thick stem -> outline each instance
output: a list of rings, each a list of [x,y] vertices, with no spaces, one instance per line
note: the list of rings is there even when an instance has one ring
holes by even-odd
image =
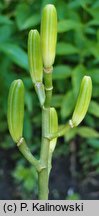
[[[48,159],[49,147],[49,143],[48,139],[44,138],[42,138],[42,144],[41,157],[41,161],[43,161],[43,162],[46,167],[47,168],[45,168],[38,173],[38,179],[39,195],[39,200],[48,200],[48,195],[49,191],[48,186],[49,179],[48,174]]]
[[[45,109],[45,107],[42,111],[42,139],[41,150],[40,159],[41,163],[43,163],[45,167],[42,171],[38,173],[38,185],[39,199],[42,200],[47,200],[48,198],[48,186],[49,178],[48,167],[49,153],[49,149],[50,141],[46,138],[44,137],[48,134],[50,125],[49,122],[50,122],[49,115],[49,109]]]
[[[50,107],[52,96],[52,92],[53,88],[52,83],[52,71],[48,73],[44,72],[44,76],[45,86],[46,97],[44,106],[47,108]]]
[[[47,200],[48,198],[49,188],[48,190],[49,176],[49,151],[50,141],[47,137],[50,131],[50,116],[49,110],[51,102],[52,94],[52,88],[53,90],[52,81],[52,68],[49,69],[51,70],[46,70],[44,73],[45,88],[46,96],[45,102],[44,105],[45,108],[42,109],[42,141],[41,148],[40,161],[45,165],[45,169],[41,170],[42,171],[38,173],[38,183],[39,199],[42,200]]]

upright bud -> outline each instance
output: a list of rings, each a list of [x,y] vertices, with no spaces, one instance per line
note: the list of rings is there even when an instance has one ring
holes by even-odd
[[[43,74],[43,65],[42,60],[41,51],[40,36],[37,30],[30,30],[28,37],[28,57],[29,61],[30,73],[34,86],[40,102],[41,106],[44,104],[45,99],[45,95],[44,86],[42,82]]]
[[[57,13],[55,8],[54,5],[50,4],[46,5],[44,9],[43,9],[41,21],[41,42],[42,54],[45,71],[47,68],[47,70],[51,68],[54,62],[55,56],[56,47],[57,35]]]
[[[10,87],[8,98],[8,109],[7,114],[8,124],[9,130],[13,140],[17,143],[20,139],[22,137],[23,127],[24,110],[24,87],[23,82],[19,79],[14,81],[13,81]]]
[[[53,134],[57,132],[58,130],[58,120],[57,113],[55,109],[56,108],[51,107],[53,108],[50,108],[50,134]],[[55,138],[50,141],[50,146],[49,151],[52,152],[54,151],[56,145],[57,139],[58,138]]]
[[[91,97],[92,91],[92,82],[90,77],[88,76],[84,76],[84,78],[82,80],[79,93],[77,101],[74,112],[73,113],[72,119],[69,121],[70,125],[72,128],[78,126],[84,118],[88,109]]]
[[[37,30],[30,30],[28,37],[28,57],[29,61],[30,73],[32,80],[34,84],[40,82],[42,82],[43,70],[43,66],[41,54],[40,40],[40,36]]]
[[[50,118],[50,134],[53,134],[57,132],[58,130],[58,120],[57,113],[55,109],[56,108],[51,107],[50,110],[50,116],[49,114]],[[50,141],[49,148],[49,153],[48,168],[48,174],[50,174],[51,166],[52,155],[55,149],[57,141],[57,137],[55,138]]]

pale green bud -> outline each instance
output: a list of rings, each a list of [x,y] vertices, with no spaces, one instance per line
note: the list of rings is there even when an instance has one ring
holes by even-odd
[[[50,134],[53,134],[57,132],[58,130],[58,120],[57,113],[55,109],[56,108],[51,107],[53,108],[50,108]],[[50,149],[49,147],[50,152],[53,152],[55,148],[57,140],[57,138],[55,138],[51,140],[50,143]]]
[[[10,133],[13,139],[16,143],[22,138],[23,128],[24,109],[24,86],[22,80],[18,79],[18,80],[13,81],[10,87],[8,98],[8,109],[7,113],[8,125]]]
[[[44,134],[43,135],[44,137],[48,137],[49,135],[54,133],[57,132],[58,128],[58,121],[57,114],[55,108],[51,107],[49,108],[43,108],[42,117],[42,122],[46,122],[46,124],[42,124],[43,129],[42,130]]]
[[[84,76],[84,78],[82,80],[79,93],[76,104],[73,114],[72,118],[69,122],[69,123],[72,128],[78,126],[84,118],[88,109],[91,98],[92,90],[92,82],[90,77],[88,76]]]
[[[54,62],[56,49],[57,33],[57,13],[54,5],[50,4],[49,4],[45,6],[42,12],[41,25],[41,42],[42,54],[44,66],[45,69],[47,69],[51,68]]]
[[[43,106],[45,99],[45,93],[44,86],[42,82],[43,74],[43,65],[41,53],[41,49],[40,36],[37,30],[30,30],[28,38],[28,57],[29,61],[30,73],[34,86],[40,102],[41,106]]]
[[[57,113],[55,109],[56,108],[51,107],[50,110],[50,134],[53,134],[57,132],[58,130],[58,120]],[[48,175],[50,173],[51,167],[51,161],[52,155],[55,149],[57,141],[57,137],[53,139],[52,139],[49,144],[49,153],[48,168]]]
[[[29,63],[30,73],[32,80],[34,84],[37,83],[42,82],[43,72],[43,66],[41,52],[40,37],[39,32],[36,30],[30,30],[28,37],[28,55]]]

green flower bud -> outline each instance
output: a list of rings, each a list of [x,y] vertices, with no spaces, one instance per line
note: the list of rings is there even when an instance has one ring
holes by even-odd
[[[74,112],[73,113],[72,119],[69,122],[69,123],[72,128],[78,126],[84,118],[88,109],[91,97],[92,91],[92,82],[90,77],[88,76],[84,76],[84,78],[82,80],[79,93],[77,101]]]
[[[57,132],[58,130],[58,120],[57,113],[55,109],[56,108],[51,107],[53,108],[50,108],[50,134],[53,134]],[[51,166],[51,161],[52,155],[55,149],[57,141],[57,138],[55,138],[51,140],[49,146],[49,153],[48,168],[48,174],[50,174]]]
[[[30,73],[32,80],[34,84],[37,83],[41,82],[42,84],[43,70],[43,66],[41,53],[40,38],[39,32],[36,30],[30,30],[28,37],[28,57],[29,61]]]
[[[57,132],[58,128],[58,124],[57,115],[55,108],[51,107],[52,108],[43,108],[42,117],[42,122],[44,123],[45,121],[46,125],[44,124],[42,124],[43,129],[42,130],[44,134],[43,135],[44,137],[48,137],[51,133],[53,133]]]
[[[42,113],[42,124],[43,122],[42,127],[43,137],[47,138],[48,140],[48,136],[49,136],[57,132],[58,130],[58,120],[57,113],[55,109],[56,108],[50,107],[52,108],[43,108]],[[57,139],[58,138],[54,138],[50,140],[49,143],[49,150],[48,154],[49,152],[48,161],[48,174],[50,173],[51,167],[51,161],[52,155],[56,145]]]
[[[34,86],[40,102],[41,106],[43,106],[45,99],[45,93],[44,86],[42,82],[43,74],[43,66],[41,53],[40,36],[37,30],[30,30],[28,38],[28,57],[29,61],[30,73]]]
[[[57,132],[58,130],[58,120],[57,113],[55,109],[56,108],[51,107],[53,108],[50,108],[50,134],[53,134]],[[50,152],[53,152],[55,148],[57,140],[57,138],[55,138],[51,140],[50,143]]]
[[[50,114],[50,134],[52,134],[58,131],[58,122],[57,113],[55,109],[56,108],[51,107],[49,110]]]
[[[8,124],[9,130],[13,140],[17,143],[20,139],[22,137],[23,127],[24,110],[24,86],[22,80],[18,79],[18,80],[13,81],[10,87],[8,98],[8,109],[7,114]]]
[[[54,63],[56,47],[57,35],[57,13],[55,7],[53,6],[55,5],[49,4],[45,6],[42,13],[41,24],[41,40],[42,54],[44,66],[45,70],[46,69],[52,68],[53,63]]]

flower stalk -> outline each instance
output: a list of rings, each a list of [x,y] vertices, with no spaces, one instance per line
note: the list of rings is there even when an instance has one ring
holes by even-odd
[[[42,134],[41,141],[40,156],[39,160],[34,157],[27,144],[23,136],[24,104],[24,86],[22,80],[16,80],[12,83],[9,91],[8,102],[8,114],[7,114],[9,130],[13,140],[16,143],[19,150],[23,155],[29,163],[33,165],[37,171],[38,175],[38,198],[41,200],[47,200],[49,192],[49,179],[52,163],[52,159],[53,153],[55,149],[58,137],[63,136],[72,128],[79,125],[83,119],[88,109],[89,104],[91,99],[92,89],[92,85],[91,78],[87,76],[84,77],[82,81],[75,109],[74,110],[73,115],[70,121],[60,128],[58,125],[58,118],[57,113],[54,107],[51,107],[52,92],[53,88],[52,80],[53,66],[55,58],[56,47],[57,33],[57,13],[54,5],[49,4],[45,6],[42,12],[41,25],[41,34],[36,30],[30,30],[28,37],[28,51],[29,67],[30,75],[40,103],[42,114]],[[44,84],[42,83],[44,78]],[[42,71],[44,67],[44,72]]]

